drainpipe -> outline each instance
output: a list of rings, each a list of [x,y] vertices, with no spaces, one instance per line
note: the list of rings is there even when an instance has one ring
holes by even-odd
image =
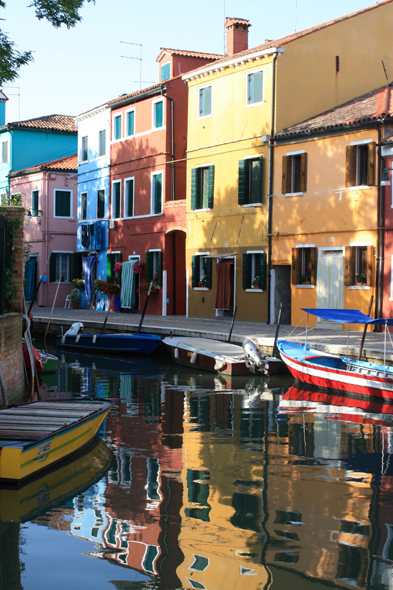
[[[48,255],[49,247],[48,222],[49,212],[49,174],[50,173],[46,172],[46,209],[45,230],[45,234],[46,256],[45,260],[48,260],[49,254]],[[49,281],[47,281],[45,287],[45,297],[44,302],[45,308],[47,305],[48,291],[49,285]],[[50,264],[49,267],[50,270]]]
[[[172,169],[172,200],[175,201],[175,167],[174,162],[175,158],[174,147],[174,99],[165,94],[166,88],[161,89],[162,96],[164,96],[167,100],[171,101],[171,147]]]
[[[377,171],[377,210],[378,214],[377,229],[377,261],[376,286],[375,309],[375,318],[381,317],[383,305],[383,293],[382,284],[384,260],[384,227],[385,221],[384,210],[383,193],[381,185],[381,169],[383,162],[381,155],[381,126],[380,124],[376,126],[378,134],[378,155],[377,160],[378,164]]]
[[[271,278],[272,256],[272,227],[273,205],[273,183],[274,161],[274,146],[272,139],[275,133],[275,111],[276,83],[276,62],[278,55],[277,51],[273,57],[272,68],[273,66],[272,89],[272,99],[271,122],[271,127],[269,145],[269,166],[268,189],[267,221],[268,247],[268,313],[267,324],[270,324],[271,304]]]

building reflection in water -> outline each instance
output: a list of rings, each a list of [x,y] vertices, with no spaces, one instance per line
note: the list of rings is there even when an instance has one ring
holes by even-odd
[[[144,573],[154,581],[155,587],[216,589],[236,587],[242,589],[282,588],[284,582],[300,589],[326,583],[342,588],[393,589],[393,462],[390,458],[393,450],[393,408],[358,405],[356,409],[332,404],[332,397],[314,400],[312,392],[296,391],[296,405],[279,390],[264,389],[262,381],[234,382],[212,376],[190,375],[177,369],[171,373],[160,368],[140,373],[128,370],[111,375],[98,367],[91,367],[91,373],[82,375],[83,383],[101,395],[118,393],[118,410],[107,419],[106,440],[114,452],[115,460],[105,478],[74,500],[71,533],[93,542],[100,557]]]

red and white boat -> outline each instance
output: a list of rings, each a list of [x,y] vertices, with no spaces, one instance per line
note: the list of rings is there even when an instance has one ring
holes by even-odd
[[[303,345],[279,339],[277,346],[282,359],[294,377],[302,382],[319,387],[344,391],[368,397],[393,400],[393,368],[384,364],[371,363],[342,356],[326,353],[310,348],[308,344]],[[304,309],[304,311],[325,319],[349,324],[356,323],[385,325],[385,355],[386,353],[386,327],[393,324],[393,319],[382,319],[374,320],[356,310],[338,310]]]

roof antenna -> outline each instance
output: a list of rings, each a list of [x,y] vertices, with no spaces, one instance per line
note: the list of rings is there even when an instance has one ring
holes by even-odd
[[[140,57],[120,56],[123,58],[139,60],[140,62],[140,79],[139,81],[140,85],[140,89],[141,91],[142,81],[142,44],[129,42],[121,41],[119,42],[121,43],[135,45],[140,47]]]
[[[296,33],[297,27],[297,0],[295,0],[295,29],[294,29]]]
[[[226,32],[225,23],[226,19],[225,12],[226,14],[225,5],[225,0],[223,0],[223,4],[224,18],[224,34],[223,43],[224,49],[223,54],[225,57],[226,53]]]

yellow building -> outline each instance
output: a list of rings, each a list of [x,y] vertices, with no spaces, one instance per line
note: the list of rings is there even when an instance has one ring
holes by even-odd
[[[225,57],[209,65],[190,72],[183,77],[189,88],[187,166],[187,225],[186,262],[188,271],[187,310],[189,316],[211,318],[232,315],[237,305],[237,320],[264,322],[275,320],[275,304],[270,281],[272,228],[276,215],[273,211],[273,180],[282,177],[275,169],[274,146],[269,139],[287,127],[380,86],[393,76],[393,47],[391,43],[393,20],[393,0],[385,0],[368,8],[324,24],[248,49],[248,21],[240,19],[226,19],[227,49]]]
[[[275,297],[277,302],[282,301],[287,310],[291,309],[291,323],[305,325],[306,317],[301,308],[338,308],[359,309],[367,315],[372,295],[375,304],[370,312],[378,317],[382,295],[382,211],[380,161],[378,144],[387,136],[393,134],[388,124],[393,114],[392,89],[389,84],[277,134],[275,140],[274,212],[272,250],[272,282],[276,284]],[[318,321],[318,327],[331,327],[331,323]],[[316,325],[316,318],[310,318],[310,325]]]

